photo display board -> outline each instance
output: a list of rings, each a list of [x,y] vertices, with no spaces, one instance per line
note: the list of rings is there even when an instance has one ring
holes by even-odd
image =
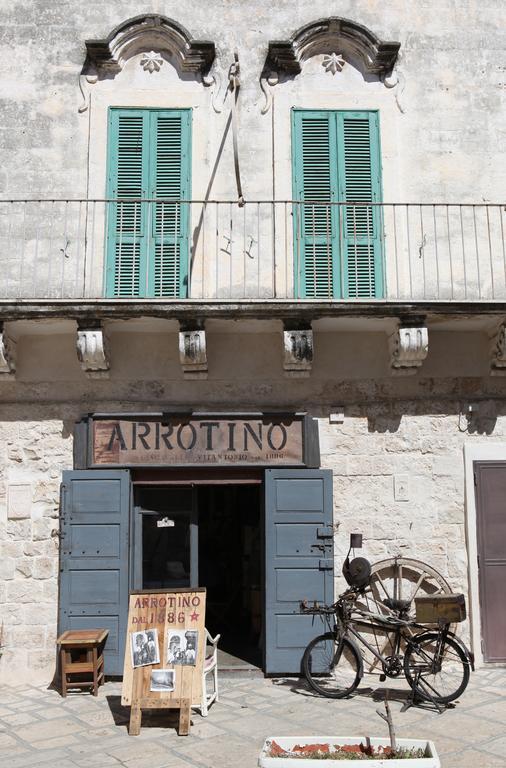
[[[141,590],[130,593],[122,693],[122,705],[131,706],[130,733],[136,736],[140,730],[142,709],[180,708],[180,734],[188,733],[190,706],[201,703],[202,689],[202,677],[206,646],[205,617],[206,589],[196,589],[181,589]]]

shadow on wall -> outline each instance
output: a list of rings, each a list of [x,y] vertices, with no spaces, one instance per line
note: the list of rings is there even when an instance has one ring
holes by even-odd
[[[402,414],[398,413],[394,413],[390,413],[370,415],[367,416],[368,424],[368,432],[387,433],[397,432],[399,430],[402,417]]]
[[[462,433],[481,435],[493,435],[497,422],[499,406],[493,401],[480,401],[471,404],[465,403],[457,404],[453,402],[446,403],[448,410],[446,414],[451,416],[453,411],[458,418],[458,430]],[[404,413],[394,412],[392,406],[385,405],[386,413],[369,413],[367,417],[369,433],[395,433],[400,429],[402,417],[412,415],[429,415],[428,410],[421,408],[420,404],[416,409],[406,407]],[[436,410],[433,415],[438,415]],[[395,407],[399,410],[399,404]]]

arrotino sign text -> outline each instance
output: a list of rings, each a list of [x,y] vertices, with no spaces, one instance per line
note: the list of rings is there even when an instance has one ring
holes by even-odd
[[[298,415],[293,417],[278,417],[266,416],[246,418],[226,417],[185,418],[171,417],[163,420],[151,418],[140,419],[93,419],[91,427],[92,433],[92,465],[150,466],[185,465],[254,465],[282,464],[294,466],[304,464],[303,436],[304,418]]]

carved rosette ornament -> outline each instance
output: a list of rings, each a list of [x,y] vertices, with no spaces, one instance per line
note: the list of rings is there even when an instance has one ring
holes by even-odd
[[[415,327],[399,327],[389,338],[389,347],[391,362],[392,373],[397,374],[415,374],[426,358],[428,353],[428,329],[424,326],[417,326]]]
[[[104,333],[102,329],[79,329],[77,333],[77,354],[82,369],[89,378],[108,378],[110,366],[107,341]]]
[[[208,369],[205,330],[199,329],[183,330],[179,332],[179,349],[180,361],[183,373],[184,379],[207,379],[208,373]]]
[[[0,324],[0,375],[14,376],[16,371],[16,345],[14,341],[8,337],[6,332]]]
[[[322,65],[326,72],[330,72],[333,76],[334,75],[339,72],[341,72],[345,65],[345,61],[341,54],[340,55],[334,52],[329,55],[325,55],[322,62]]]
[[[491,338],[491,375],[506,376],[506,323],[502,323],[496,335]]]
[[[158,72],[163,64],[163,60],[162,56],[158,53],[154,51],[150,51],[145,53],[141,59],[140,64],[144,71],[148,71],[151,75],[154,72]]]
[[[305,378],[310,376],[312,367],[314,350],[313,343],[313,332],[310,328],[306,330],[284,330],[284,356],[283,365],[286,376],[292,378]]]

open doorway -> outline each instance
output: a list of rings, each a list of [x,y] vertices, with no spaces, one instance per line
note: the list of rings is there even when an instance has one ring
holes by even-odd
[[[261,667],[263,644],[263,527],[261,521],[261,484],[220,484],[187,486],[167,485],[137,485],[135,491],[134,553],[133,586],[137,589],[191,587],[207,587],[206,625],[211,635],[220,634],[219,652],[221,668]]]
[[[199,585],[207,588],[206,623],[211,634],[221,633],[220,646],[222,653],[222,666],[262,666],[262,631],[263,611],[262,578],[263,537],[260,522],[260,485],[215,485],[197,487],[199,537]]]

